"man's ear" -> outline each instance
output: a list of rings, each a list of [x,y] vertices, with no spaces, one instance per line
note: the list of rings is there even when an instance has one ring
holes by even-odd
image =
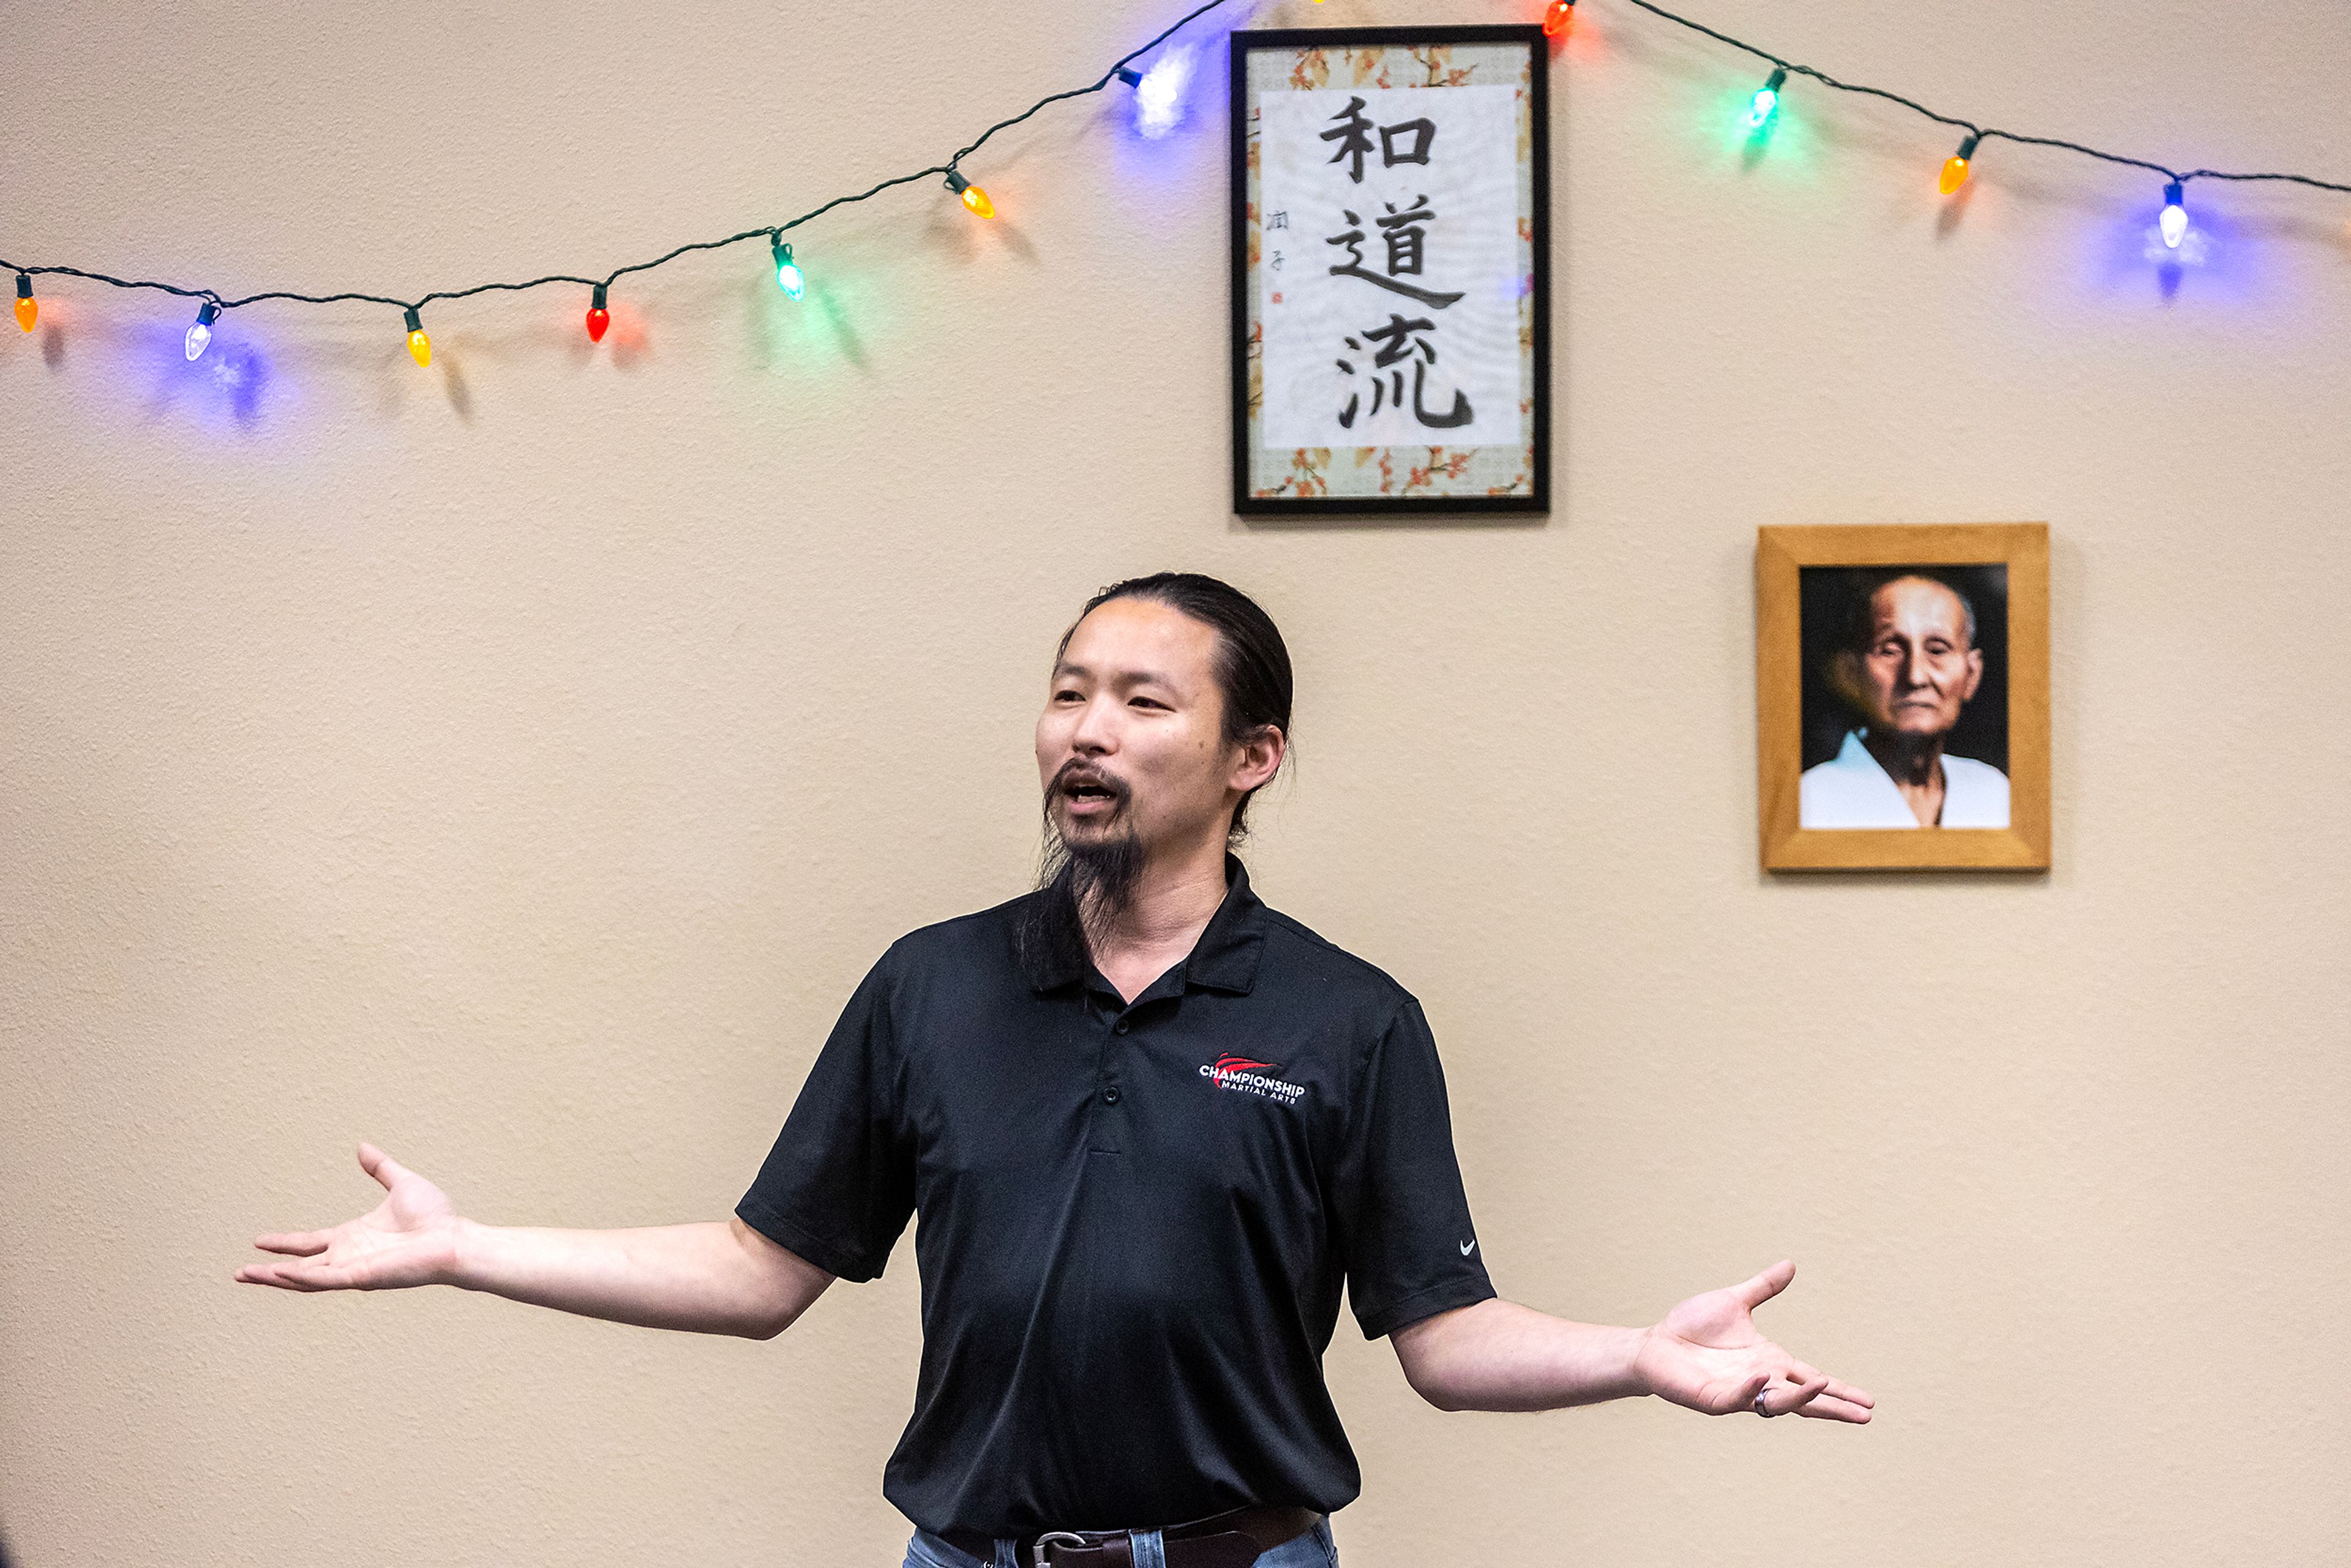
[[[1980,649],[1970,648],[1968,656],[1969,674],[1965,690],[1959,696],[1962,703],[1972,700],[1980,685],[1984,672],[1984,660]]]
[[[1860,712],[1867,712],[1862,687],[1859,655],[1851,649],[1838,649],[1823,664],[1823,678],[1829,688],[1849,706]]]
[[[1279,770],[1286,751],[1286,735],[1277,727],[1268,724],[1239,744],[1239,755],[1228,778],[1228,788],[1244,794],[1270,781]]]

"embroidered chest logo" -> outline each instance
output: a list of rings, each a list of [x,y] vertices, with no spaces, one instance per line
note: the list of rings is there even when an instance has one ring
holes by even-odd
[[[1214,1063],[1201,1066],[1198,1072],[1217,1088],[1249,1093],[1271,1099],[1286,1104],[1296,1104],[1306,1092],[1305,1086],[1280,1079],[1280,1064],[1228,1053],[1219,1055]]]

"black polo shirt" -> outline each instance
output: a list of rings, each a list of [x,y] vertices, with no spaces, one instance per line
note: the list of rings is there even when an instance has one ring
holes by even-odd
[[[1321,1374],[1343,1283],[1366,1338],[1493,1295],[1478,1248],[1451,1140],[1440,1062],[1418,1003],[1386,975],[1262,904],[1229,856],[1228,895],[1187,958],[1127,1004],[1092,965],[1059,974],[1024,967],[1013,937],[1024,900],[917,931],[893,945],[854,993],[737,1213],[747,1223],[815,1265],[852,1281],[875,1277],[914,1212],[925,1337],[914,1413],[885,1472],[884,1496],[919,1526],[1006,1537],[1054,1529],[1155,1528],[1252,1503],[1338,1510],[1360,1492],[1360,1472]]]

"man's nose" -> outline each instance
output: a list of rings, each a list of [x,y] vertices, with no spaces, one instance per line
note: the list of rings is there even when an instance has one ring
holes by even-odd
[[[1933,677],[1931,664],[1923,648],[1914,646],[1906,653],[1902,672],[1904,684],[1910,688],[1929,685]]]
[[[1081,754],[1092,755],[1106,753],[1115,749],[1116,740],[1114,718],[1115,707],[1112,703],[1098,698],[1086,704],[1071,738],[1072,748]]]

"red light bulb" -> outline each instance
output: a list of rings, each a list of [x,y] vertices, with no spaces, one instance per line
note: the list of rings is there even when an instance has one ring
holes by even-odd
[[[601,283],[594,286],[590,308],[586,312],[585,323],[588,335],[592,342],[600,342],[610,324],[610,315],[606,306],[606,286]]]
[[[1575,0],[1552,0],[1542,22],[1542,29],[1546,36],[1557,37],[1567,33],[1573,23]]]

